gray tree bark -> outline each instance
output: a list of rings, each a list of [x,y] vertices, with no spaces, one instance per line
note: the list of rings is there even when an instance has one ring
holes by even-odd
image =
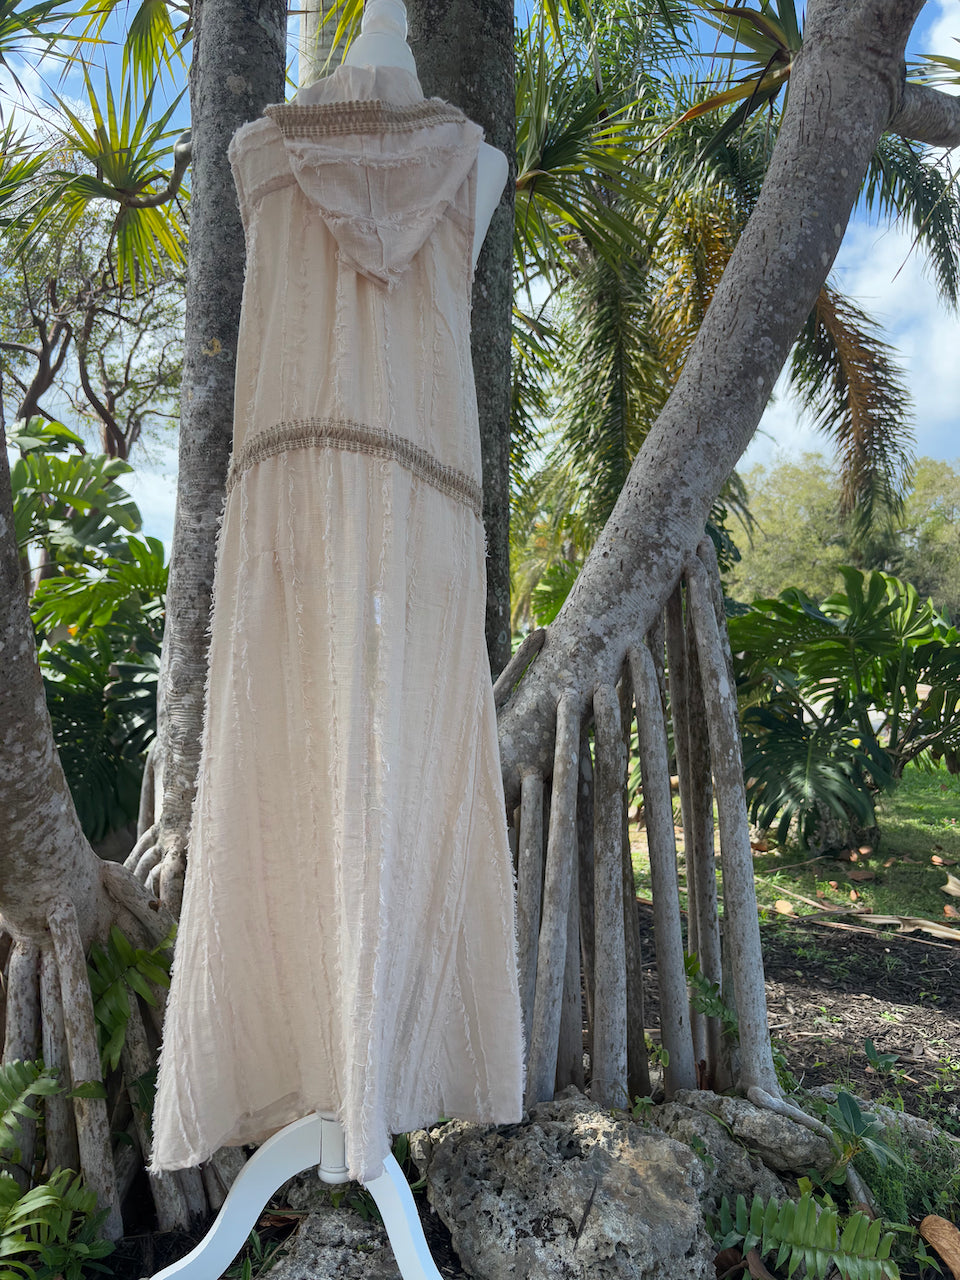
[[[701,534],[711,503],[753,435],[783,362],[831,267],[878,138],[887,127],[908,127],[922,136],[927,121],[941,143],[960,140],[943,129],[943,117],[956,110],[935,96],[904,91],[904,48],[923,0],[810,0],[803,47],[791,76],[790,98],[761,197],[733,255],[674,390],[635,461],[619,501],[535,661],[500,713],[500,744],[509,804],[515,803],[521,773],[530,769],[549,777],[557,700],[566,690],[583,709],[597,684],[616,680],[629,646],[639,644],[662,610]]]
[[[3,733],[0,757],[0,935],[5,953],[14,939],[5,977],[4,1061],[43,1058],[60,1069],[65,1086],[101,1080],[93,1005],[84,957],[93,940],[104,938],[116,923],[134,944],[156,946],[170,925],[162,913],[153,913],[148,895],[124,869],[100,861],[83,834],[54,743],[16,544],[5,432],[0,427],[0,723]],[[78,1167],[107,1215],[104,1230],[113,1239],[123,1232],[107,1108],[103,1098],[75,1098],[71,1109],[63,1099],[52,1100],[46,1119],[47,1152],[78,1155],[70,1167]],[[176,1183],[171,1190],[171,1225],[187,1227],[190,1215]],[[28,1126],[22,1142],[25,1154],[32,1150],[33,1134]]]
[[[211,604],[216,541],[232,438],[235,359],[245,259],[244,235],[227,155],[229,141],[241,125],[260,116],[266,104],[283,100],[286,17],[283,0],[201,0],[194,8],[194,45],[190,84],[193,131],[192,191],[177,502],[171,558],[158,728],[163,804],[159,834],[161,899],[177,912],[181,901],[187,838],[199,760],[207,659],[207,630]]]
[[[515,101],[513,71],[513,6],[510,0],[408,0],[409,38],[425,93],[452,102],[483,127],[486,141],[503,152],[510,162],[510,175],[481,252],[473,287],[472,353],[479,409],[484,498],[483,515],[487,538],[487,582],[486,635],[491,668],[496,677],[510,657],[509,486],[513,212],[515,184]]]
[[[4,741],[0,759],[0,903],[3,928],[21,942],[45,943],[48,915],[65,896],[73,901],[85,940],[89,942],[98,928],[101,908],[99,861],[83,835],[54,743],[15,541],[6,436],[0,427],[0,724]]]

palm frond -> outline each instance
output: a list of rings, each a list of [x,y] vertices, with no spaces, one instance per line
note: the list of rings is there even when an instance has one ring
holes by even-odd
[[[569,352],[560,382],[560,407],[558,417],[561,463],[575,477],[581,517],[595,538],[606,521],[626,480],[632,461],[664,401],[667,390],[656,341],[651,331],[650,288],[648,278],[628,259],[617,270],[600,257],[585,266],[570,287]]]
[[[866,205],[886,217],[898,218],[913,230],[916,244],[925,254],[937,287],[942,296],[955,306],[960,302],[960,196],[955,179],[945,174],[941,166],[906,140],[886,133],[881,138],[871,159],[863,192]]]
[[[714,51],[700,53],[728,64],[726,86],[707,93],[702,100],[689,107],[676,123],[680,125],[735,103],[741,104],[709,139],[706,146],[707,152],[719,145],[764,107],[770,106],[788,84],[794,61],[802,46],[802,37],[794,0],[761,0],[757,9],[748,8],[737,0],[729,4],[714,0],[691,0],[692,5],[702,12],[701,22],[732,42],[733,49],[719,54]],[[744,73],[734,80],[733,72],[738,63],[744,68]]]
[[[339,0],[324,14],[319,29],[333,25],[333,33],[329,40],[330,53],[327,60],[329,64],[334,51],[347,49],[359,33],[363,14],[364,0]]]
[[[533,596],[540,582],[558,566],[568,566],[580,564],[590,539],[577,513],[577,486],[570,470],[557,466],[551,456],[539,469],[524,477],[512,492],[510,537],[511,553],[511,623],[514,633],[531,623],[534,617]]]
[[[38,197],[32,193],[31,185],[42,171],[49,158],[49,150],[36,142],[27,131],[16,132],[13,119],[9,119],[0,133],[0,230],[6,231],[28,226],[35,216],[38,206]]]
[[[77,38],[64,30],[77,13],[68,0],[39,0],[32,4],[23,4],[16,0],[0,0],[0,64],[19,90],[26,92],[16,70],[18,59],[36,57],[35,45],[39,42],[44,48],[44,56],[67,58],[68,53],[58,53],[57,44],[66,40],[74,47]]]
[[[908,73],[909,77],[934,86],[947,85],[952,86],[960,84],[960,58],[942,55],[925,54],[920,60],[908,64]],[[960,44],[960,39],[954,38],[954,42]]]
[[[142,0],[128,27],[123,53],[123,72],[131,71],[134,80],[143,94],[147,94],[151,85],[161,72],[174,70],[175,64],[182,70],[187,70],[182,50],[192,35],[184,10],[179,12],[165,0]]]
[[[59,232],[67,236],[76,227],[93,201],[109,200],[119,206],[115,226],[115,263],[118,279],[135,282],[141,273],[155,279],[172,265],[181,266],[185,259],[186,232],[176,200],[150,207],[137,206],[137,200],[162,193],[169,180],[168,166],[172,169],[170,141],[180,130],[167,128],[179,104],[179,96],[158,119],[152,116],[153,84],[138,108],[129,71],[124,77],[121,99],[115,98],[109,76],[106,72],[102,103],[87,69],[83,68],[91,125],[66,102],[59,100],[66,121],[60,131],[70,151],[95,172],[61,169],[55,173],[51,188],[57,199],[44,207],[43,219],[60,217]],[[31,232],[39,231],[43,220],[36,218]]]
[[[581,241],[613,262],[641,245],[642,237],[631,212],[636,206],[653,202],[653,195],[643,169],[635,165],[643,135],[638,116],[640,104],[622,100],[615,87],[604,86],[603,90],[570,59],[560,58],[542,28],[522,32],[517,43],[516,103],[517,117],[517,179],[515,251],[518,260],[531,262],[539,273],[551,275]]]
[[[559,334],[551,319],[542,309],[536,314],[528,314],[515,305],[512,329],[512,383],[510,464],[515,483],[523,477],[533,454],[540,444],[540,425],[548,414],[551,398],[550,385],[559,371],[558,356]]]
[[[718,184],[704,185],[676,195],[662,224],[656,255],[664,267],[664,279],[655,302],[656,320],[660,349],[671,384],[676,380],[739,236],[741,225],[740,217]]]
[[[852,514],[861,533],[899,513],[912,469],[914,441],[910,398],[891,348],[878,337],[878,328],[861,309],[827,285],[822,290],[794,349],[791,364],[792,385],[814,419],[815,425],[834,440],[841,477],[843,514]]]

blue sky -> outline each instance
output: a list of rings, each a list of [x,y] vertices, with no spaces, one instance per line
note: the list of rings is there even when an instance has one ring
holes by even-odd
[[[884,325],[889,342],[897,349],[915,402],[918,453],[953,461],[960,453],[957,429],[960,421],[960,318],[945,311],[925,273],[923,262],[911,248],[911,237],[897,227],[877,227],[858,213],[849,226],[832,276],[835,283]],[[169,442],[146,443],[134,459],[137,468],[129,486],[142,511],[146,531],[169,544],[172,527],[176,462],[175,450]],[[780,451],[792,456],[807,448],[825,448],[825,442],[810,427],[788,395],[778,394],[764,417],[760,431],[741,462],[741,470],[756,461],[768,462]],[[960,0],[928,0],[911,40],[910,53],[959,53],[954,41],[960,37]],[[92,61],[106,60],[116,87],[119,83],[119,55],[115,47],[97,51]],[[70,80],[58,92],[80,96],[79,80]],[[518,17],[528,11],[532,0],[515,0]],[[42,86],[34,79],[31,86],[40,97]],[[295,52],[295,33],[291,33],[290,54]],[[960,164],[959,153],[951,159]]]

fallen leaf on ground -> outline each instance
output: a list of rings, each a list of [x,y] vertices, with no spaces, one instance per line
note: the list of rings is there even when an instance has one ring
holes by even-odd
[[[838,882],[832,880],[828,882],[830,888],[834,890],[838,890]]]
[[[858,851],[861,857],[869,857],[874,851],[873,846],[865,845],[864,846],[860,846]]]
[[[874,880],[877,875],[872,871],[865,868],[855,868],[848,873],[848,879],[859,882]]]
[[[857,858],[857,854],[853,851],[849,849],[839,850],[835,855],[835,861],[855,861]]]
[[[942,891],[952,896],[960,897],[960,879],[948,872],[947,873],[947,880],[945,884],[941,886]]]
[[[950,918],[960,918],[960,910],[948,903],[943,905],[943,914]]]
[[[742,1273],[746,1268],[746,1264],[739,1249],[729,1247],[720,1251],[716,1256],[714,1263],[718,1278],[732,1276],[738,1272]]]
[[[765,840],[760,840],[756,841],[751,841],[751,849],[757,852],[767,852],[769,848],[769,843]]]
[[[860,895],[858,893],[854,888],[849,891],[849,901],[854,902],[858,900]]]
[[[775,911],[781,914],[788,915],[794,914],[794,908],[791,902],[785,899],[781,898],[775,901],[774,906]]]
[[[777,1280],[763,1263],[757,1250],[755,1248],[748,1251],[745,1256],[749,1273],[754,1280]]]
[[[929,1215],[922,1220],[919,1229],[921,1236],[933,1247],[950,1269],[955,1280],[960,1280],[960,1232],[954,1224],[937,1215]]]
[[[895,859],[889,858],[883,864],[885,869],[891,867],[894,863]]]
[[[957,865],[956,860],[945,858],[935,854],[931,858],[932,864],[936,866],[944,866],[944,867]]]
[[[935,921],[923,918],[864,913],[858,918],[867,923],[879,925],[899,925],[900,932],[907,933],[919,930],[960,944],[960,930]]]

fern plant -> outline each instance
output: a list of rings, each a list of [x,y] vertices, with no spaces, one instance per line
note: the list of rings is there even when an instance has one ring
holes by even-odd
[[[89,953],[88,968],[103,1069],[105,1073],[118,1067],[131,1013],[130,999],[139,996],[151,1006],[156,1006],[157,1001],[151,986],[168,988],[173,940],[173,931],[152,950],[135,949],[120,929],[115,925],[110,932],[106,948],[94,944]]]
[[[43,1062],[13,1061],[0,1067],[0,1155],[12,1163],[19,1163],[21,1159],[19,1140],[22,1119],[39,1120],[40,1114],[31,1104],[32,1100],[61,1092],[61,1087],[54,1072],[44,1066]]]
[[[743,1195],[738,1196],[733,1210],[726,1196],[722,1199],[718,1218],[710,1220],[711,1231],[720,1250],[737,1247],[745,1256],[754,1250],[762,1258],[774,1256],[773,1266],[790,1280],[803,1265],[807,1277],[823,1280],[835,1269],[843,1280],[899,1280],[899,1268],[890,1256],[895,1235],[884,1230],[884,1223],[855,1210],[843,1223],[830,1196],[819,1202],[806,1190],[797,1201],[779,1202],[772,1197],[766,1204],[758,1194],[749,1208]]]
[[[90,1272],[109,1273],[110,1269],[99,1261],[113,1252],[113,1244],[101,1236],[101,1228],[107,1212],[98,1212],[96,1194],[84,1186],[81,1177],[68,1170],[57,1170],[44,1186],[33,1190],[50,1192],[52,1199],[27,1233],[27,1241],[35,1248],[39,1261],[35,1268],[36,1280],[81,1280]]]
[[[106,1213],[97,1211],[96,1194],[85,1187],[79,1175],[69,1170],[57,1170],[43,1183],[25,1190],[9,1171],[0,1171],[0,1280],[81,1280],[91,1272],[109,1271],[99,1260],[112,1253],[115,1245],[101,1236]],[[22,1159],[19,1143],[23,1120],[41,1120],[40,1113],[31,1105],[34,1100],[63,1091],[55,1072],[38,1062],[14,1061],[0,1066],[0,1157],[15,1165]]]

